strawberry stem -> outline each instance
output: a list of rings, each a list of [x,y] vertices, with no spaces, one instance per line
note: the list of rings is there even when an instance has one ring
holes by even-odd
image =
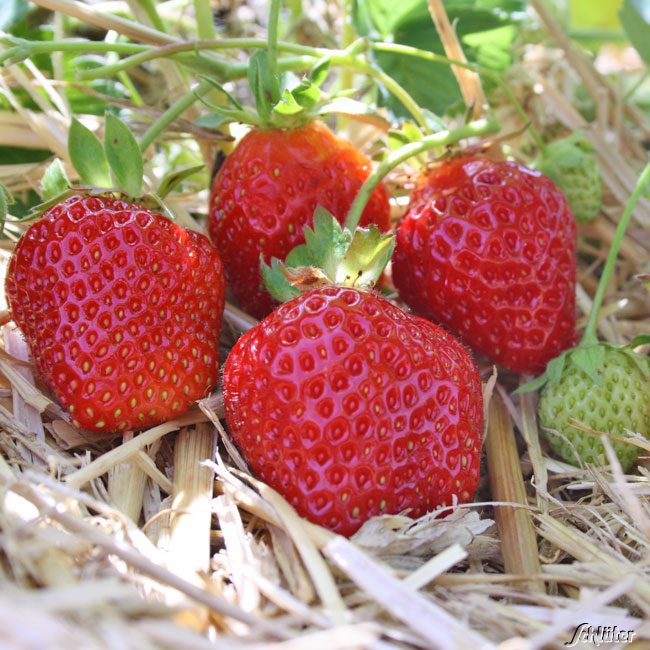
[[[622,240],[630,221],[634,209],[645,187],[650,180],[650,163],[648,163],[641,174],[638,180],[634,190],[627,203],[625,209],[617,227],[595,295],[587,324],[580,345],[592,345],[598,342],[596,334],[600,310],[615,265]]]
[[[280,99],[281,94],[280,85],[280,80],[278,66],[278,38],[279,16],[281,5],[281,0],[271,0],[269,7],[267,34],[267,42],[268,62],[271,84],[271,91],[273,104],[277,103]]]
[[[196,20],[197,31],[200,39],[213,39],[216,37],[216,33],[212,8],[210,0],[194,0],[194,5]]]
[[[541,136],[528,117],[524,109],[510,87],[499,74],[481,64],[455,60],[443,55],[402,44],[377,42],[373,44],[372,50],[388,52],[419,58],[433,62],[467,69],[490,79],[501,88],[517,113],[527,127],[530,134],[541,152],[545,150],[546,146]]]
[[[168,108],[163,114],[158,117],[143,135],[139,143],[141,151],[145,151],[147,148],[166,127],[176,119],[186,110],[200,97],[208,93],[214,87],[207,81],[202,81],[193,91],[182,97]]]
[[[407,144],[393,152],[383,160],[366,180],[358,192],[346,218],[345,227],[351,232],[355,231],[367,202],[375,189],[383,179],[390,171],[410,158],[433,148],[454,144],[463,139],[499,132],[500,126],[496,120],[480,119],[455,129],[444,131],[424,137],[419,141]]]

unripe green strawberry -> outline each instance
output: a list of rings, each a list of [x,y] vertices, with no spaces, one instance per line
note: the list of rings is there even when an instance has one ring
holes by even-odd
[[[650,439],[650,377],[647,360],[628,349],[600,344],[568,353],[558,379],[548,381],[542,390],[539,406],[539,414],[542,430],[554,451],[566,461],[576,465],[579,460],[585,463],[597,464],[599,455],[603,455],[607,464],[607,456],[600,436],[580,429],[573,425],[571,421],[576,421],[598,432],[609,433],[619,437],[629,437],[628,431],[637,432]],[[612,445],[624,470],[632,468],[637,460],[641,448],[611,438]]]
[[[600,173],[593,146],[579,131],[568,137],[554,142],[547,146],[536,166],[538,170],[555,182],[565,195],[575,219],[580,222],[589,221],[597,217],[601,206],[602,196],[602,189]]]

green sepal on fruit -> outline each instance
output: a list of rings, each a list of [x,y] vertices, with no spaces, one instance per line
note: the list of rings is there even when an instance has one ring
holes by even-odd
[[[569,136],[551,143],[546,146],[535,166],[540,171],[556,183],[566,196],[574,217],[579,222],[586,222],[592,220],[598,216],[602,202],[602,185],[600,171],[594,152],[594,145],[580,132],[576,132]]]
[[[285,85],[287,78],[279,77],[274,84],[270,69],[268,56],[265,51],[258,51],[251,58],[248,71],[248,81],[251,94],[255,102],[255,110],[244,106],[215,79],[208,77],[201,77],[225,97],[227,105],[221,106],[197,95],[198,100],[221,118],[219,125],[236,122],[267,129],[297,128],[306,124],[313,119],[333,113],[347,116],[372,117],[373,121],[387,125],[383,119],[378,117],[368,106],[347,96],[350,91],[344,91],[331,95],[321,92],[321,86],[327,77],[330,61],[326,56],[316,63],[313,68],[296,83],[290,86]]]
[[[315,209],[313,228],[306,227],[304,231],[306,243],[295,247],[283,262],[273,257],[269,266],[261,259],[260,265],[262,276],[269,292],[277,301],[284,302],[298,295],[302,289],[310,289],[323,284],[333,284],[370,290],[377,283],[394,250],[394,236],[389,233],[383,233],[374,225],[364,228],[357,228],[354,233],[340,224],[336,218],[321,205]]]

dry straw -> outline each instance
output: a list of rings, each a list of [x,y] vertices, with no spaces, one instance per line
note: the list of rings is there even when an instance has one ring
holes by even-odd
[[[488,382],[487,476],[474,503],[412,521],[406,514],[372,519],[348,542],[300,519],[280,495],[252,478],[223,426],[223,400],[218,391],[178,419],[117,441],[96,441],[74,428],[36,379],[22,337],[4,317],[0,365],[0,646],[11,648],[184,648],[200,650],[366,648],[376,650],[416,648],[560,648],[580,622],[636,630],[636,639],[650,640],[650,469],[647,443],[640,442],[642,458],[638,472],[624,476],[605,437],[608,454],[601,467],[575,468],[553,459],[538,434],[534,395],[513,398],[514,377]],[[649,121],[566,40],[541,0],[532,0],[557,48],[530,46],[507,83],[541,129],[555,133],[583,127],[596,148],[605,183],[603,212],[595,224],[582,227],[581,251],[597,261],[580,264],[578,304],[587,314],[602,262],[622,210],[647,155],[640,144],[650,131]],[[0,90],[14,110],[0,113],[0,145],[47,148],[64,157],[68,111],[59,89],[28,62],[0,72]],[[638,205],[603,312],[600,333],[606,340],[625,340],[647,329],[650,307],[647,290],[635,279],[650,259],[650,215],[647,202]],[[37,4],[150,44],[166,44],[167,35],[74,0],[38,0]],[[44,165],[0,165],[0,180],[17,193],[37,188]],[[228,305],[222,340],[224,351],[255,321]],[[575,109],[572,95],[579,80],[600,106],[591,124]],[[507,102],[497,108],[506,132],[518,133],[523,124]],[[204,204],[202,194],[173,199],[188,214]],[[21,87],[44,112],[25,110],[13,94]],[[508,143],[515,154],[529,142],[522,134]],[[20,234],[20,227],[10,225],[7,251]],[[465,91],[481,99],[481,89],[469,81]],[[441,3],[430,2],[434,15]]]

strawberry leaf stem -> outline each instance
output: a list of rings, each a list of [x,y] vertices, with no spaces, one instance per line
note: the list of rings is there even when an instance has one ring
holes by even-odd
[[[166,127],[176,119],[195,102],[199,98],[208,93],[213,88],[212,84],[206,81],[202,81],[192,92],[185,95],[171,105],[149,128],[143,135],[140,141],[140,147],[141,151],[145,151],[146,149]]]
[[[271,100],[274,105],[280,100],[281,94],[281,86],[278,65],[278,39],[279,17],[281,5],[281,0],[271,0],[269,6],[267,33],[267,42],[268,64],[271,88]]]
[[[650,180],[650,163],[648,163],[640,175],[634,190],[627,203],[625,209],[617,227],[596,292],[587,324],[580,345],[589,345],[597,342],[597,336],[596,332],[599,318],[600,309],[616,263],[619,250],[634,209],[644,189]]]
[[[419,141],[407,144],[394,151],[382,161],[364,183],[360,189],[347,215],[345,226],[351,233],[355,231],[367,202],[375,189],[387,174],[393,169],[407,160],[433,148],[442,147],[454,144],[463,139],[499,132],[500,126],[496,120],[488,119],[481,119],[469,123],[461,127],[426,136]]]
[[[210,0],[194,0],[194,5],[196,20],[196,24],[199,38],[204,39],[211,39],[215,38],[216,34],[211,4]]]

